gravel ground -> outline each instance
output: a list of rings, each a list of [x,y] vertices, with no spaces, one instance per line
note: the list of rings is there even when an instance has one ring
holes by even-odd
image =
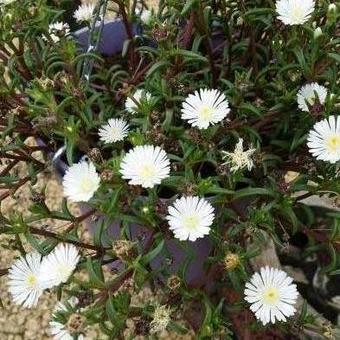
[[[35,308],[29,309],[23,309],[19,306],[13,304],[7,290],[7,281],[6,277],[0,277],[0,296],[3,307],[0,314],[0,340],[39,340],[52,339],[48,332],[48,323],[56,302],[56,294],[52,293],[50,294],[45,292],[39,301],[39,305]],[[38,176],[38,181],[33,188],[39,193],[42,188],[46,187],[46,204],[52,210],[59,210],[62,200],[62,190],[59,178],[52,172],[46,172]],[[29,214],[26,208],[30,205],[31,199],[31,185],[26,185],[16,192],[14,199],[10,197],[1,203],[1,210],[5,215],[14,212]],[[11,265],[15,257],[19,255],[18,251],[1,248],[0,264],[0,268],[5,268]],[[158,338],[163,339],[188,339],[193,339],[193,336],[182,336],[165,332]],[[136,299],[142,302],[148,300],[153,297],[150,289],[145,289]],[[87,334],[86,340],[96,340],[100,339],[99,334],[95,328]],[[66,222],[54,221],[49,221],[49,228],[59,230]],[[24,164],[19,164],[14,170],[23,175],[27,172]],[[5,235],[0,235],[0,244],[6,244],[12,237]],[[79,214],[77,206],[73,205],[70,209],[75,216]],[[151,6],[155,6],[159,2],[156,0],[147,1]],[[26,251],[30,249],[30,245],[24,244]],[[30,139],[27,143],[31,144],[34,142]]]
[[[6,284],[6,277],[0,277],[0,297],[4,306],[0,315],[0,340],[16,340],[23,339],[28,340],[39,339],[48,339],[47,327],[51,312],[54,307],[56,300],[55,294],[51,294],[45,293],[39,301],[38,307],[31,309],[24,309],[11,303],[10,295],[8,294]],[[46,185],[46,203],[49,208],[54,210],[59,209],[62,199],[62,189],[58,179],[52,172],[46,172],[39,175],[37,184],[33,187],[38,193]],[[1,207],[1,211],[6,215],[14,212],[28,214],[27,208],[31,203],[31,189],[30,185],[26,185],[16,192],[15,197],[10,197],[3,201]],[[11,265],[15,257],[19,255],[19,251],[10,250],[1,248],[0,268],[5,268]],[[25,165],[19,163],[15,169],[22,177],[26,173],[26,169]],[[66,222],[54,221],[50,221],[49,225],[51,229],[58,229]],[[0,235],[0,244],[4,244],[6,240],[10,240],[13,237],[5,235]],[[74,205],[70,208],[74,214],[78,214],[78,208]],[[30,249],[29,245],[23,244],[26,250]],[[32,139],[27,142],[32,145]]]

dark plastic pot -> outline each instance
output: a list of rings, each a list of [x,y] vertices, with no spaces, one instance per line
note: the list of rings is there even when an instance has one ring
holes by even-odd
[[[208,283],[207,269],[205,265],[205,262],[211,251],[212,247],[209,237],[205,237],[194,242],[186,241],[185,242],[174,239],[165,239],[165,244],[162,252],[151,261],[150,265],[153,270],[161,272],[165,274],[180,274],[185,267],[185,280],[187,284],[193,287],[199,287]],[[129,240],[140,243],[142,250],[147,243],[148,245],[153,233],[149,229],[142,225],[131,223],[129,227]],[[110,224],[106,231],[107,236],[112,239],[119,239],[121,234],[120,225],[117,221]],[[93,234],[95,230],[99,227],[106,218],[104,215],[98,218],[87,222],[87,229]],[[116,272],[122,268],[122,262],[118,260],[110,265],[111,269]],[[84,203],[81,210],[88,211],[88,206]],[[163,281],[163,275],[159,274],[156,279]],[[103,241],[105,244],[106,235],[103,235]]]
[[[111,56],[122,52],[124,44],[124,42],[128,39],[128,35],[125,28],[123,21],[119,20],[115,20],[113,21],[108,21],[104,23],[101,39],[99,44],[98,51],[102,54],[106,56]],[[80,47],[84,52],[88,50],[88,35],[89,29],[86,27],[81,29],[74,32],[74,35],[77,40]],[[132,30],[134,35],[142,35],[142,28],[137,25],[133,25]]]
[[[185,268],[185,280],[187,284],[193,287],[198,287],[208,283],[207,268],[206,270],[205,262],[212,249],[212,245],[208,236],[195,242],[181,242],[174,239],[166,239],[164,248],[161,254],[152,260],[150,264],[151,268],[156,271],[165,271],[171,274],[177,274]],[[124,25],[122,21],[111,21],[104,24],[102,38],[99,47],[99,52],[105,55],[110,56],[121,52],[125,41],[128,37]],[[149,241],[152,236],[151,231],[142,225],[130,224],[130,240],[137,241],[143,246]],[[50,155],[56,170],[62,178],[67,168],[67,165],[64,160],[64,150],[62,147],[56,154]],[[88,29],[84,28],[74,33],[80,47],[85,51],[88,49]],[[120,228],[118,223],[112,223],[107,230],[107,235],[114,239],[120,238]],[[106,218],[104,215],[95,220],[87,221],[88,230],[93,234],[96,228],[98,228],[102,220]],[[110,264],[111,270],[118,271],[122,268],[122,264],[119,260],[114,263]],[[142,31],[139,27],[133,26],[134,34]],[[81,210],[86,211],[89,207],[82,203]],[[159,274],[157,278],[163,281],[163,275]],[[44,145],[43,140],[37,142]]]

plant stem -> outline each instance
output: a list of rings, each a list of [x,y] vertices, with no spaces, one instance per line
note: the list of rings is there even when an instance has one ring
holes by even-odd
[[[105,247],[97,246],[85,243],[80,241],[68,239],[62,236],[63,235],[58,235],[57,233],[41,229],[35,227],[29,226],[29,230],[32,234],[52,238],[62,242],[73,244],[81,248],[83,248],[93,250],[98,252],[103,253],[107,250],[112,249],[109,247]]]
[[[27,231],[34,235],[36,235],[43,236],[48,238],[52,238],[59,241],[72,244],[81,248],[93,250],[101,254],[104,254],[106,250],[110,250],[112,248],[110,247],[97,246],[80,241],[66,238],[68,236],[66,235],[60,235],[54,232],[42,229],[32,226],[27,225]],[[0,215],[0,222],[2,226],[10,225],[10,221],[5,217],[2,215]],[[7,228],[5,228],[1,230],[1,233],[5,233],[11,230]],[[84,219],[84,215],[88,215],[89,212],[79,217],[79,219]]]
[[[134,36],[133,31],[131,25],[130,25],[127,13],[125,9],[125,6],[123,1],[120,0],[116,2],[119,8],[125,28],[128,38],[131,42],[129,49],[129,56],[130,66],[133,71],[135,68],[135,61],[134,42],[133,43]]]
[[[3,268],[5,269],[0,269],[0,277],[8,274],[8,268]]]
[[[208,55],[209,62],[212,75],[212,84],[214,88],[217,84],[217,70],[215,66],[215,62],[214,58],[212,45],[210,37],[210,34],[204,20],[204,16],[203,7],[201,2],[199,2],[199,9],[198,14],[199,18],[198,23],[199,21],[198,28],[201,34],[205,37],[207,53]]]
[[[192,35],[194,26],[195,18],[195,13],[193,10],[190,15],[190,19],[188,23],[186,25],[184,30],[183,39],[183,48],[188,50],[190,41],[192,39]]]
[[[308,192],[306,193],[301,195],[297,197],[296,197],[295,201],[296,203],[303,200],[308,198],[316,194],[314,193],[316,192]]]
[[[91,209],[85,213],[84,214],[77,217],[76,218],[69,226],[66,230],[66,233],[70,232],[74,227],[82,222],[94,214],[96,211],[95,209]]]

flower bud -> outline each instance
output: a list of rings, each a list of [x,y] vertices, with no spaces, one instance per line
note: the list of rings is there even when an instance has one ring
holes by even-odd
[[[336,4],[332,3],[328,6],[328,13],[331,14],[336,14],[337,12],[337,8]]]
[[[323,33],[321,28],[319,27],[318,27],[314,30],[314,34],[313,35],[315,40],[316,40],[320,37],[321,37]]]
[[[284,175],[284,179],[285,183],[289,184],[290,183],[294,181],[298,178],[300,174],[299,172],[291,171],[286,171],[288,172]]]
[[[140,16],[141,21],[145,24],[149,24],[151,20],[152,16],[152,12],[149,10],[144,9]]]
[[[237,267],[238,267],[240,263],[240,259],[238,255],[239,254],[233,253],[229,253],[225,256],[224,261],[225,268],[227,271],[231,271],[233,270]]]
[[[327,17],[329,26],[330,25],[335,24],[337,20],[337,10],[338,12],[337,5],[335,3],[331,3],[328,7]]]
[[[178,276],[174,275],[173,275],[169,277],[167,281],[167,285],[170,290],[177,290],[181,285],[181,280]]]
[[[123,260],[123,261],[134,258],[134,253],[133,248],[135,244],[134,242],[127,240],[115,240],[114,242],[113,240],[112,247],[113,251],[119,259]]]
[[[112,170],[108,169],[104,169],[101,173],[100,176],[101,180],[105,182],[110,182],[114,178],[114,174]]]
[[[66,328],[71,334],[78,333],[82,332],[84,330],[85,322],[86,321],[85,317],[78,313],[72,313],[67,321]]]

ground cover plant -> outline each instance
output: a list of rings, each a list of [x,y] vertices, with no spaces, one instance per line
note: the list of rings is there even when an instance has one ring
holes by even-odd
[[[13,237],[1,247],[20,251],[21,256],[9,268],[1,268],[1,275],[6,275],[13,302],[25,308],[38,308],[41,294],[56,294],[60,301],[51,313],[50,334],[56,339],[85,339],[88,329],[99,326],[104,339],[160,338],[165,330],[202,339],[296,339],[323,338],[334,339],[338,337],[340,217],[339,211],[340,111],[340,29],[338,4],[325,0],[160,1],[157,10],[150,10],[144,1],[100,0],[96,5],[64,0],[0,0],[0,117],[1,143],[0,202],[15,195],[19,188],[29,183],[32,191],[32,202],[28,217],[13,210],[11,214],[0,214],[0,232]],[[65,193],[61,211],[51,211],[45,201],[44,190],[36,191],[35,184],[40,172],[58,172]],[[135,300],[145,286],[152,290],[153,297],[146,301]],[[71,202],[79,203],[82,213],[76,217],[68,210]],[[65,227],[56,232],[48,227],[56,220],[65,221]],[[26,163],[27,173],[23,176],[15,170],[20,163]],[[85,229],[91,234],[90,241],[82,238]]]

